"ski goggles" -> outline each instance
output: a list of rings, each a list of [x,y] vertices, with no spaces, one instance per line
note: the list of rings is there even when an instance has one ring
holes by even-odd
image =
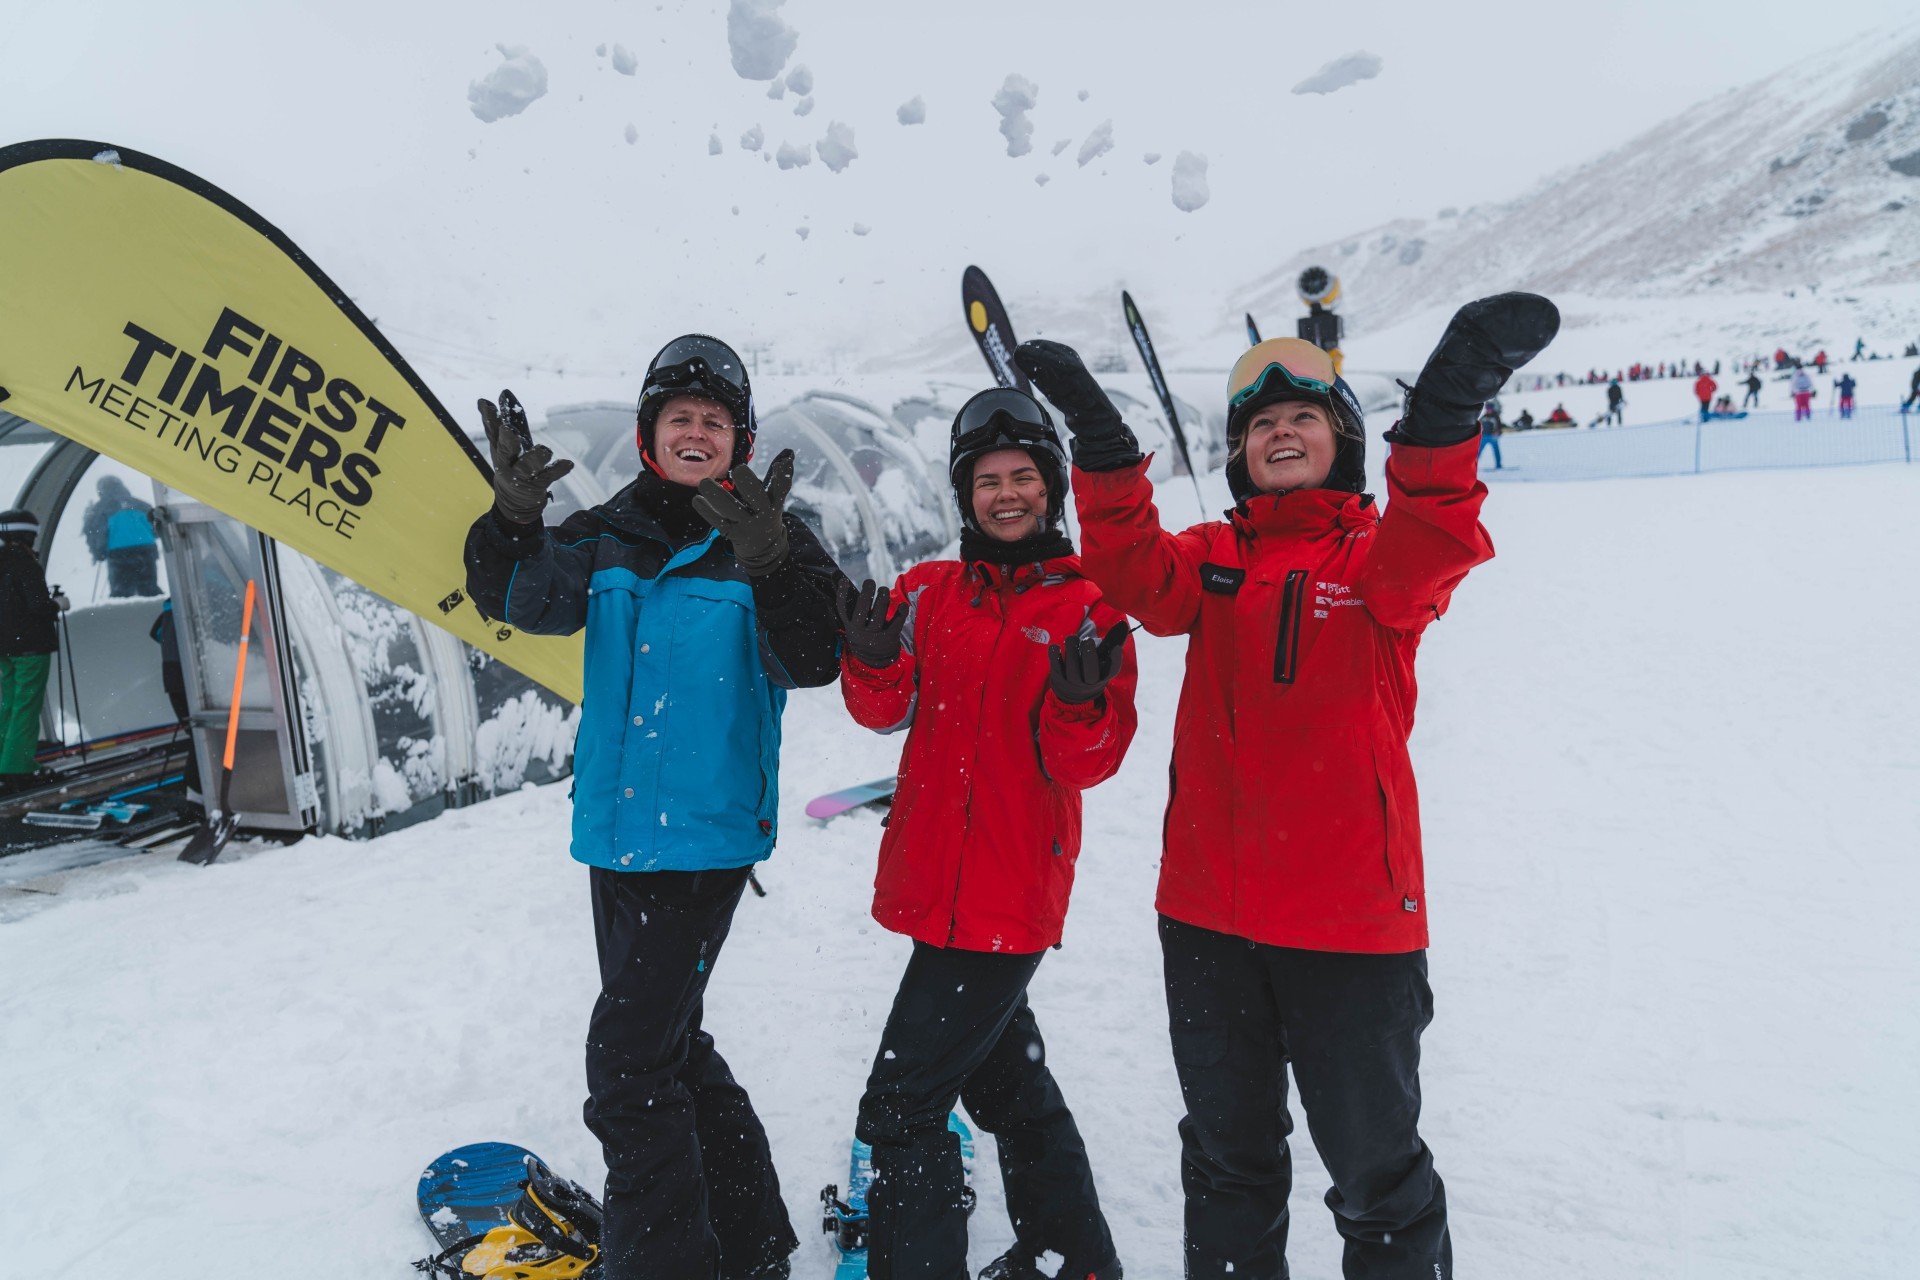
[[[649,368],[647,379],[650,384],[672,391],[701,392],[719,400],[735,413],[736,419],[743,419],[750,399],[750,386],[746,371],[737,354],[727,344],[706,335],[686,335],[669,343],[657,354]]]
[[[1229,415],[1253,400],[1292,392],[1325,402],[1331,400],[1337,380],[1331,354],[1301,338],[1272,338],[1253,346],[1237,360],[1229,376]]]
[[[951,451],[954,456],[977,455],[996,448],[1041,446],[1056,454],[1060,447],[1051,419],[1039,402],[1032,397],[1012,388],[995,388],[975,394],[961,409],[952,428]]]

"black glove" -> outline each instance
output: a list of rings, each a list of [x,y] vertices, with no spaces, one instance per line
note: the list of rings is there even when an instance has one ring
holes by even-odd
[[[1476,435],[1482,408],[1517,370],[1537,356],[1556,336],[1561,318],[1554,304],[1540,295],[1515,292],[1491,296],[1467,304],[1457,311],[1407,396],[1401,418],[1387,439],[1425,446],[1443,446],[1460,443]]]
[[[1136,440],[1114,406],[1072,347],[1047,340],[1033,340],[1019,344],[1014,360],[1046,397],[1060,410],[1071,435],[1074,464],[1087,471],[1117,470],[1137,464],[1142,457]]]
[[[549,447],[533,444],[525,411],[509,389],[501,391],[498,406],[481,398],[477,404],[491,451],[494,470],[494,506],[501,518],[515,525],[538,524],[552,485],[574,468],[572,460],[553,460]]]
[[[1116,625],[1098,643],[1089,637],[1075,635],[1050,649],[1050,685],[1056,697],[1065,702],[1084,703],[1095,699],[1120,669],[1120,651],[1132,628],[1123,622]]]
[[[789,549],[783,507],[794,478],[794,451],[787,448],[774,458],[764,481],[743,464],[730,471],[731,492],[712,478],[702,480],[692,503],[695,510],[730,541],[737,561],[750,576],[762,577],[772,573],[787,557]]]
[[[872,579],[865,580],[857,592],[850,581],[842,578],[836,590],[836,607],[841,620],[847,648],[867,667],[886,668],[897,659],[902,648],[901,636],[909,616],[909,610],[903,607],[892,619],[888,617],[890,601],[888,588],[878,588]]]

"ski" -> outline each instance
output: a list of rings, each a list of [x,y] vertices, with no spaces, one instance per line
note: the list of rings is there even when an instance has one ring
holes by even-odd
[[[1257,346],[1261,340],[1259,332],[1255,322],[1250,313],[1246,313],[1244,317],[1248,339],[1250,346]]]
[[[1025,374],[1014,361],[1013,354],[1018,344],[1004,305],[991,282],[980,268],[970,265],[964,271],[962,281],[962,302],[968,326],[999,386],[1015,388],[1031,396],[1032,388]]]
[[[1206,502],[1199,485],[1199,480],[1177,412],[1143,319],[1128,292],[1123,290],[1122,295],[1124,317],[1167,420],[1174,440],[1194,486],[1200,512],[1205,513]]]

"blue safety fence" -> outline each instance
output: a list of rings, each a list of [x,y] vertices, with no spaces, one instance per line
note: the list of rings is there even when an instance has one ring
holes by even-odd
[[[1502,466],[1496,470],[1490,446],[1482,448],[1480,472],[1484,480],[1554,481],[1704,473],[1714,471],[1807,467],[1888,462],[1912,463],[1920,423],[1894,406],[1861,407],[1849,420],[1823,414],[1796,423],[1790,412],[1755,412],[1742,419],[1686,420],[1635,426],[1587,428],[1542,428],[1499,436]]]

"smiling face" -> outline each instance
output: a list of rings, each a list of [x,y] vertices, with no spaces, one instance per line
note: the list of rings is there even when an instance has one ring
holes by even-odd
[[[664,403],[655,422],[653,436],[653,460],[664,477],[671,482],[693,488],[706,478],[722,479],[731,467],[736,429],[729,411],[716,400],[690,395],[673,397]]]
[[[1305,401],[1283,401],[1259,408],[1247,424],[1244,449],[1248,475],[1255,487],[1263,493],[1277,493],[1322,486],[1330,474],[1336,455],[1336,436],[1330,414],[1324,407]]]
[[[1008,448],[986,453],[975,462],[972,475],[970,499],[975,520],[987,535],[1001,541],[1015,541],[1037,534],[1043,529],[1048,508],[1048,492],[1043,473],[1024,449]]]

